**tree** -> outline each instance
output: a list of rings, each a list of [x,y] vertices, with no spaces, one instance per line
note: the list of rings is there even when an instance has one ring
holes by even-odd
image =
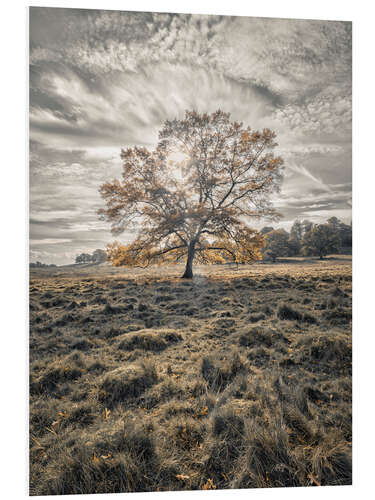
[[[308,220],[303,220],[301,224],[302,228],[302,237],[312,229],[313,225],[313,223],[312,222]]]
[[[286,256],[288,255],[289,248],[288,245],[289,236],[288,232],[283,229],[274,230],[266,234],[266,246],[264,252],[264,256],[272,260],[272,263],[276,261],[277,257]]]
[[[32,268],[37,268],[54,267],[58,267],[54,264],[46,264],[39,261],[34,262],[36,263],[30,262],[29,267]]]
[[[295,220],[291,228],[290,233],[290,237],[292,237],[299,241],[301,241],[301,240],[303,236],[303,225],[299,220]],[[303,221],[306,223],[311,224],[307,221]]]
[[[352,229],[351,225],[348,225],[339,220],[337,217],[331,217],[327,222],[338,235],[340,243],[340,247],[343,247],[347,249],[352,247]]]
[[[264,245],[262,235],[247,225],[248,219],[262,217],[277,218],[278,214],[273,209],[269,201],[270,195],[277,190],[281,181],[282,158],[274,156],[272,151],[277,145],[275,141],[276,134],[270,130],[254,131],[240,123],[230,121],[230,115],[219,110],[211,114],[186,111],[184,119],[166,120],[159,134],[159,142],[154,152],[140,146],[120,151],[123,164],[122,179],[103,184],[99,190],[107,206],[99,211],[101,218],[110,222],[113,234],[120,234],[126,229],[137,228],[137,235],[134,241],[125,246],[116,242],[108,247],[108,258],[113,264],[145,267],[153,263],[176,262],[186,257],[186,266],[183,278],[193,277],[193,262],[210,263],[224,262],[229,259],[238,263],[250,262],[261,257],[261,249]]]
[[[341,246],[345,248],[351,249],[352,247],[352,226],[343,223],[340,229],[340,236]]]
[[[92,262],[92,257],[90,254],[86,253],[79,254],[81,255],[76,256],[75,263],[79,264],[84,263],[88,263]]]
[[[329,224],[335,232],[338,232],[342,224],[342,223],[337,217],[333,216],[327,220],[327,224]]]
[[[296,220],[293,224],[290,231],[289,239],[288,243],[289,249],[289,255],[294,256],[299,255],[299,254],[301,250],[301,243],[303,235],[303,231],[304,231],[302,223],[298,220]]]
[[[321,260],[327,254],[339,251],[340,244],[337,232],[328,224],[321,224],[319,225],[314,225],[309,232],[305,233],[302,242],[302,252],[306,255],[318,255]]]
[[[93,253],[92,256],[92,262],[96,263],[98,264],[106,261],[107,256],[104,250],[100,249],[96,249]]]

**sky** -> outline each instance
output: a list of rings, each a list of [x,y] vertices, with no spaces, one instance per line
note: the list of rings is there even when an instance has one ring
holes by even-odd
[[[280,192],[274,199],[274,206],[283,216],[275,226],[289,229],[295,218],[320,223],[335,215],[348,224],[351,220],[352,173],[352,72],[351,23],[347,22],[176,14],[168,14],[31,7],[30,12],[30,98],[29,102],[30,174],[30,260],[61,265],[71,263],[79,253],[93,251],[114,240],[108,223],[98,220],[97,210],[104,205],[97,188],[104,182],[119,177],[122,171],[120,149],[136,145],[155,148],[159,130],[166,119],[182,118],[186,109],[212,113],[218,109],[231,113],[231,118],[255,129],[270,128],[277,133],[277,152],[285,161],[284,179]],[[134,236],[126,232],[116,239],[125,243]],[[270,225],[268,221],[260,221],[255,227]]]

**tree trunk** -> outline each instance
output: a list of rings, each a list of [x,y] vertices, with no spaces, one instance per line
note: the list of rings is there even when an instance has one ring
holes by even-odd
[[[195,241],[194,241],[189,244],[188,250],[188,254],[185,271],[182,277],[182,278],[186,278],[189,279],[193,278],[193,272],[192,268],[195,251]]]

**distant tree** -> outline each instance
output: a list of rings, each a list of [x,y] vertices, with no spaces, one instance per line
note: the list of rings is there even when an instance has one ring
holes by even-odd
[[[39,261],[35,262],[30,262],[29,267],[32,268],[36,268],[53,267],[57,267],[56,264],[46,264]]]
[[[92,256],[92,262],[96,263],[98,264],[106,261],[107,256],[104,250],[100,249],[96,249],[93,253]]]
[[[274,230],[274,228],[270,226],[266,226],[264,227],[260,230],[261,235],[262,234],[265,235],[270,232]]]
[[[338,235],[341,247],[348,248],[352,248],[352,229],[351,225],[348,225],[339,220],[337,217],[331,217],[327,222]]]
[[[290,231],[288,243],[289,251],[289,255],[294,256],[299,255],[301,250],[301,243],[303,235],[303,231],[304,231],[302,223],[298,220],[296,220],[293,224]]]
[[[259,132],[243,127],[242,123],[230,122],[230,114],[219,111],[210,114],[187,111],[183,120],[167,120],[159,134],[159,143],[152,153],[145,148],[136,147],[122,150],[123,170],[122,179],[108,182],[101,186],[100,192],[106,203],[106,208],[99,210],[99,216],[111,223],[113,234],[119,234],[132,227],[137,229],[138,233],[134,241],[126,246],[115,243],[108,247],[108,257],[112,264],[145,267],[153,263],[177,262],[186,257],[185,278],[193,278],[193,262],[210,263],[222,262],[228,259],[238,263],[250,262],[261,257],[262,235],[248,226],[244,220],[262,217],[276,218],[278,214],[271,208],[270,195],[277,190],[281,181],[282,158],[273,156],[272,150],[276,147],[275,133],[268,129]]]
[[[75,261],[77,264],[88,263],[92,262],[92,257],[90,254],[86,253],[83,253],[77,256],[76,257]]]
[[[333,216],[327,220],[327,224],[329,224],[335,232],[338,232],[340,227],[342,223],[337,217]]]
[[[304,236],[302,242],[302,253],[305,255],[318,255],[321,260],[327,254],[339,251],[340,245],[338,234],[329,224],[321,224],[319,225],[314,225]]]
[[[302,226],[302,237],[312,229],[313,225],[313,223],[311,221],[307,220],[303,220],[301,224]]]
[[[294,238],[299,241],[301,241],[303,236],[304,228],[303,223],[298,220],[295,220],[291,228],[290,232],[290,236]],[[304,221],[306,222],[310,225],[309,221]]]
[[[288,242],[288,256],[297,256],[300,254],[301,250],[301,242],[295,238],[290,236],[289,235]]]
[[[288,245],[289,236],[288,232],[283,229],[278,229],[267,233],[265,237],[266,239],[266,246],[264,250],[264,257],[273,261],[274,263],[278,257],[287,256],[289,248]]]
[[[341,243],[342,247],[347,248],[352,248],[352,229],[351,225],[349,225],[343,224],[340,229],[340,235]]]

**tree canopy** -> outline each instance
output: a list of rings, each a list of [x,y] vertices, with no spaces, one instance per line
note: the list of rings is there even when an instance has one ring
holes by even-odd
[[[264,257],[273,261],[274,263],[278,257],[284,257],[289,255],[289,251],[290,249],[288,244],[289,238],[288,232],[283,229],[268,231],[265,236],[266,240],[266,246],[264,250]]]
[[[304,231],[302,223],[298,220],[295,220],[291,228],[288,243],[289,249],[289,253],[294,256],[298,255],[300,253],[301,249],[301,243],[303,235],[303,231]]]
[[[304,255],[318,255],[321,260],[326,254],[337,252],[340,248],[340,243],[338,233],[332,225],[327,223],[328,224],[321,224],[313,225],[309,231],[304,234],[302,241],[302,251]]]
[[[93,253],[92,256],[92,260],[93,262],[98,264],[106,261],[107,256],[104,250],[100,249],[96,249]]]
[[[76,256],[75,261],[76,264],[80,264],[89,263],[99,264],[106,261],[107,257],[107,255],[105,251],[101,249],[96,249],[92,254],[86,253],[82,253]]]
[[[82,253],[78,255],[77,255],[75,259],[75,263],[77,264],[88,263],[92,262],[92,255],[87,253]]]
[[[341,248],[352,248],[352,229],[351,225],[348,225],[339,220],[337,217],[332,217],[327,220],[327,223],[333,230],[338,236]]]
[[[136,230],[136,238],[127,246],[116,242],[107,248],[108,259],[115,265],[141,266],[145,267],[153,263],[176,262],[186,257],[186,267],[184,277],[192,277],[193,262],[214,263],[230,260],[240,264],[261,258],[261,250],[264,245],[263,235],[248,226],[249,219],[263,217],[275,219],[280,215],[271,207],[270,195],[279,189],[283,159],[273,154],[276,134],[272,130],[254,131],[240,123],[230,121],[230,114],[219,110],[211,114],[186,111],[184,119],[167,120],[159,133],[159,142],[153,151],[137,146],[122,150],[123,169],[122,178],[107,182],[100,187],[100,192],[107,206],[99,210],[100,217],[111,223],[112,233],[116,235],[131,229]]]

